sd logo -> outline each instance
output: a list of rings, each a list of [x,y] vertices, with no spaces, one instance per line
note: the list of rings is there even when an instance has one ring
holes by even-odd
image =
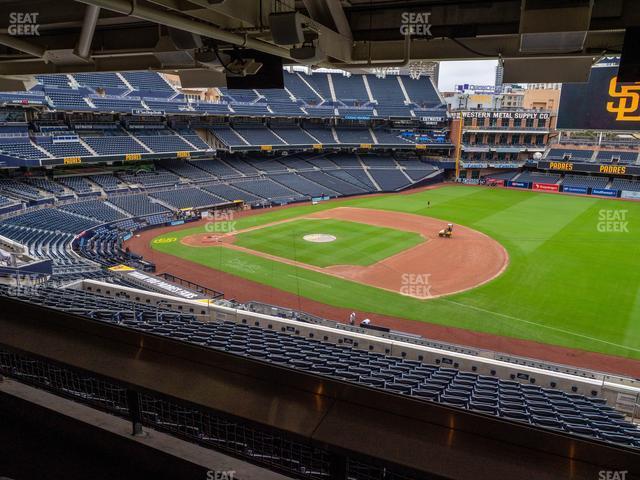
[[[613,76],[610,81],[608,94],[611,98],[618,99],[616,104],[615,100],[606,103],[607,112],[616,113],[616,121],[640,121],[640,112],[638,111],[640,104],[640,81],[630,85],[620,85],[618,91],[617,76]]]

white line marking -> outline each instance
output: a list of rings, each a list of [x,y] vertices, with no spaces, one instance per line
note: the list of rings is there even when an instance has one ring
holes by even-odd
[[[637,352],[640,352],[640,349],[635,348],[611,342],[581,334],[555,327],[523,319],[509,315],[491,311],[483,308],[465,304],[444,298],[440,298],[441,301],[450,303],[467,308],[502,317],[520,322],[529,324],[567,334],[602,343]]]
[[[300,280],[315,284],[321,286],[325,288],[331,288],[330,286],[323,283],[308,279],[294,275],[290,274],[287,274],[288,277],[294,278],[299,281]]]

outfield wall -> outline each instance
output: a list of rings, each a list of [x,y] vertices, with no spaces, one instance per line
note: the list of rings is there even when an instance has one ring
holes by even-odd
[[[621,198],[631,200],[640,200],[640,192],[634,191],[620,190],[599,188],[566,186],[559,184],[554,184],[534,182],[530,182],[512,181],[492,178],[489,174],[485,177],[485,181],[495,183],[495,186],[547,192],[585,195],[608,198]]]

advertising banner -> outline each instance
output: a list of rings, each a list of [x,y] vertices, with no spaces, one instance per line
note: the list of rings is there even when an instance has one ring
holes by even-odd
[[[541,183],[534,182],[532,187],[534,190],[551,191],[555,191],[555,192],[559,191],[559,185],[555,184]]]
[[[640,192],[636,191],[621,190],[621,198],[634,199],[640,199]]]
[[[595,189],[595,188],[591,190],[591,194],[594,195],[610,197],[617,197],[618,191],[619,190],[603,189]]]
[[[501,179],[487,178],[486,181],[487,184],[491,185],[500,186],[504,186],[505,184],[505,180],[503,179]]]
[[[475,163],[469,162],[463,162],[463,168],[470,169],[479,169],[488,168],[488,163],[476,162]]]
[[[563,186],[563,191],[564,193],[583,194],[587,194],[589,190],[585,187],[564,186]]]
[[[529,183],[527,182],[508,181],[508,186],[512,187],[521,188],[529,188]]]
[[[495,168],[506,169],[515,169],[521,167],[523,163],[521,162],[517,162],[519,163],[489,163],[489,167]]]

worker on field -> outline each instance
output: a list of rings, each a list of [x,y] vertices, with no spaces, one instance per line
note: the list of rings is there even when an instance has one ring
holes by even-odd
[[[354,324],[355,326],[356,314],[357,313],[353,312],[352,311],[349,317],[349,324],[353,326]]]

